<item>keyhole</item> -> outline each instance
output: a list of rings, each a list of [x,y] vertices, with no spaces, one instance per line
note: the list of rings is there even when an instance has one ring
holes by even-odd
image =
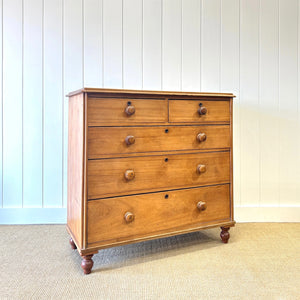
[[[165,196],[165,199],[168,199],[169,195],[167,193]]]
[[[128,106],[132,104],[131,101],[128,101],[127,104]]]
[[[167,129],[165,129],[165,133],[168,133],[170,131]]]
[[[165,162],[168,162],[168,158],[165,158]]]

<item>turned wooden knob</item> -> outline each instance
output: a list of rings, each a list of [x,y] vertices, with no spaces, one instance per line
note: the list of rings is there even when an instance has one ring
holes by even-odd
[[[134,214],[130,212],[126,212],[124,216],[125,221],[128,223],[132,222],[133,220],[134,222]]]
[[[134,170],[126,170],[124,175],[126,180],[127,180],[129,181],[134,179],[135,175]]]
[[[197,208],[201,211],[202,211],[206,210],[207,206],[206,202],[200,201],[197,203]]]
[[[207,108],[203,106],[201,106],[198,110],[199,115],[206,115],[207,113]]]
[[[132,105],[128,105],[125,110],[125,113],[129,116],[133,115],[135,112],[135,107]]]
[[[206,165],[199,164],[197,167],[197,171],[199,174],[207,172],[206,171]]]
[[[207,138],[205,133],[199,133],[197,136],[197,140],[200,142],[204,142],[206,139]]]
[[[135,137],[131,135],[130,135],[126,137],[125,141],[127,145],[131,145],[135,143]]]

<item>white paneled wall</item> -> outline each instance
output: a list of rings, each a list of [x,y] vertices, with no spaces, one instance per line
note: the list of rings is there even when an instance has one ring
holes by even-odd
[[[64,60],[63,53],[63,8],[59,0],[45,0],[42,14],[43,18],[43,95],[42,104],[43,102],[43,162],[42,203],[39,204],[43,207],[52,207],[63,205],[63,168],[65,167],[63,154],[64,140],[64,92],[63,88],[64,84],[64,79],[63,74],[64,70],[63,65]]]
[[[300,42],[300,0],[2,0],[0,7],[1,25],[0,34],[0,87],[1,91],[0,122],[0,223],[35,223],[66,222],[66,184],[68,100],[64,95],[83,86],[114,88],[196,91],[209,92],[213,91],[232,92],[237,96],[234,101],[234,179],[235,213],[237,221],[300,221]]]

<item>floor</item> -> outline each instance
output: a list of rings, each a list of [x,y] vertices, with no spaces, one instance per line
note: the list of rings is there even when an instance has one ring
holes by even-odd
[[[101,250],[94,258],[94,266],[91,275],[83,275],[80,265],[81,259],[77,251],[72,250],[68,242],[68,235],[64,225],[46,225],[0,226],[1,257],[0,274],[0,299],[198,299],[300,299],[300,223],[242,223],[231,229],[231,237],[228,244],[221,243],[218,228],[205,230],[200,232]]]

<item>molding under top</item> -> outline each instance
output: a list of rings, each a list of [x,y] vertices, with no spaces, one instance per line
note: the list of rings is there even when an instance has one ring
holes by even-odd
[[[72,92],[65,96],[69,97],[72,96],[79,94],[83,92],[88,93],[94,93],[121,94],[151,95],[155,94],[166,96],[186,96],[203,97],[207,96],[224,97],[228,97],[233,98],[236,96],[231,93],[213,93],[191,92],[177,91],[179,92],[169,91],[162,91],[142,90],[138,90],[118,89],[96,88],[91,88],[85,87],[78,90]]]

